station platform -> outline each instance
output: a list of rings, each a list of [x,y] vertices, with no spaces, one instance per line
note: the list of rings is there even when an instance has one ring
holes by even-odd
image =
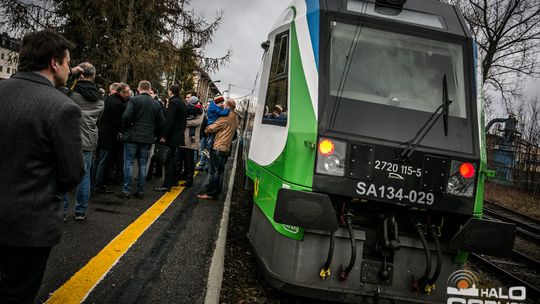
[[[112,194],[92,193],[85,221],[75,221],[71,204],[68,214],[63,237],[60,244],[53,247],[41,288],[36,299],[37,303],[204,303],[207,292],[208,276],[217,241],[225,203],[231,180],[234,176],[232,168],[235,159],[233,154],[227,163],[224,175],[223,192],[218,200],[201,200],[197,197],[207,177],[207,172],[197,172],[191,188],[175,187],[169,192],[154,192],[154,188],[161,185],[161,178],[156,178],[146,183],[144,197],[124,199],[119,197],[120,185],[116,185]]]

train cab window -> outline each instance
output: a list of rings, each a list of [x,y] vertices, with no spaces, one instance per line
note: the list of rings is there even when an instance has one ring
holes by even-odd
[[[448,108],[447,137],[442,119],[426,135],[420,144],[425,147],[473,154],[474,129],[472,108],[468,106],[466,97],[470,90],[466,85],[467,77],[464,63],[466,59],[462,44],[425,37],[382,30],[363,25],[335,21],[330,23],[331,29],[330,35],[328,86],[326,92],[335,112],[331,119],[329,128],[336,132],[347,133],[401,143],[407,142],[417,134],[426,120],[441,109],[445,89],[451,102]]]
[[[281,126],[286,126],[287,120],[288,73],[289,33],[290,32],[286,31],[276,35],[272,57],[268,86],[265,102],[265,112],[263,116],[262,124],[269,124]]]
[[[333,30],[331,53],[331,95],[340,96],[354,100],[379,104],[388,106],[432,113],[440,106],[443,86],[443,76],[447,75],[450,98],[454,101],[449,107],[450,115],[455,117],[466,118],[465,90],[462,47],[457,44],[422,38],[352,25],[336,23]],[[355,44],[359,46],[355,51],[351,61],[347,57],[350,46]],[[344,70],[349,71],[345,79]],[[350,68],[344,68],[349,64]]]

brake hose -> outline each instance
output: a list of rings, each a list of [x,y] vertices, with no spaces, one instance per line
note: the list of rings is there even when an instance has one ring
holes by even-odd
[[[442,266],[442,254],[440,246],[440,243],[438,239],[438,234],[437,227],[431,224],[430,229],[430,233],[434,240],[437,254],[437,263],[435,271],[433,277],[430,278],[427,283],[424,289],[428,294],[432,292],[435,288],[435,283],[437,280],[440,274]]]
[[[326,261],[322,268],[320,272],[320,276],[323,280],[330,276],[331,273],[330,268],[331,263],[333,258],[334,247],[335,237],[335,232],[331,232],[329,249]]]
[[[340,276],[340,281],[344,281],[348,279],[348,275],[352,270],[354,266],[356,258],[356,242],[352,225],[352,218],[353,216],[351,212],[348,212],[346,216],[346,221],[350,239],[351,241],[351,256],[349,264],[341,273]]]
[[[423,287],[424,284],[429,278],[431,270],[431,262],[432,264],[430,250],[427,243],[425,236],[424,237],[423,227],[421,223],[418,223],[416,226],[418,234],[424,248],[426,260],[426,267],[423,276],[413,283],[413,287],[417,290]]]

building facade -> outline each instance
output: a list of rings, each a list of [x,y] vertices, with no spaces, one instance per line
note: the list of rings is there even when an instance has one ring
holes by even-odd
[[[10,37],[7,33],[3,32],[0,36],[0,80],[9,78],[16,73],[18,64],[18,53],[20,49],[20,41]]]
[[[219,90],[215,84],[216,82],[220,82],[220,80],[213,81],[207,73],[203,71],[193,71],[192,76],[194,86],[194,90],[198,95],[202,101],[207,102],[211,98],[212,98],[217,94],[221,94],[220,90]]]

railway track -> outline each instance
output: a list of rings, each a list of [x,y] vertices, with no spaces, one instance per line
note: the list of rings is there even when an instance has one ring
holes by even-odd
[[[513,286],[525,286],[527,290],[527,298],[537,299],[540,298],[540,275],[538,266],[540,262],[520,252],[514,250],[512,257],[508,259],[493,258],[488,256],[471,253],[470,256],[470,260],[477,265],[494,274],[500,279],[509,283]]]
[[[474,263],[500,278],[513,286],[525,286],[527,289],[527,297],[535,299],[540,298],[540,261],[523,252],[514,249],[510,258],[499,258],[471,253],[470,260]],[[540,247],[540,221],[514,211],[485,201],[484,210],[485,218],[512,223],[516,224],[516,235],[520,238],[532,242],[536,247]]]

